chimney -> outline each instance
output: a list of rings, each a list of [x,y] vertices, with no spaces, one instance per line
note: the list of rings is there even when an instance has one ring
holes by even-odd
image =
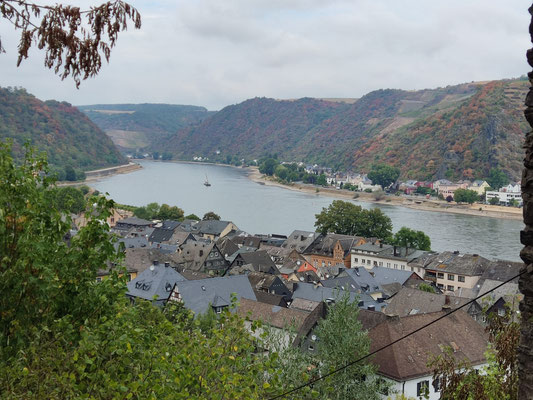
[[[442,311],[449,312],[451,311],[450,301],[450,297],[449,295],[445,295],[445,303],[442,307]]]
[[[170,263],[169,262],[165,262],[164,265],[166,268],[170,267]]]
[[[379,244],[380,248],[383,248],[383,244],[381,241]]]
[[[159,264],[158,260],[154,260],[153,263],[153,265],[157,266]]]
[[[366,308],[370,311],[375,311],[375,307],[374,305],[370,305]]]
[[[395,244],[393,248],[394,254],[394,256],[397,256],[397,247]]]
[[[394,322],[399,322],[400,320],[400,319],[399,315],[393,314],[386,314],[387,320],[387,321]]]

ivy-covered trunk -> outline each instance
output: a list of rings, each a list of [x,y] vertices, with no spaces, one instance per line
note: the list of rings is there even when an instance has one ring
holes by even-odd
[[[520,276],[519,286],[524,298],[520,306],[522,320],[520,344],[518,350],[519,374],[519,399],[528,400],[533,399],[533,350],[532,346],[533,340],[533,70],[527,74],[531,85],[526,100],[525,116],[532,130],[527,133],[524,145],[525,151],[524,167],[521,184],[522,188],[522,195],[524,204],[523,213],[525,228],[521,233],[521,242],[525,246],[521,252],[521,257],[525,263],[526,272]],[[533,43],[533,5],[528,9],[532,17],[529,28],[530,36]],[[533,68],[533,47],[527,51],[527,58],[529,65]]]

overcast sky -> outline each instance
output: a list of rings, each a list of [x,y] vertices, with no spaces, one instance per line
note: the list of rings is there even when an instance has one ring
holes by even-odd
[[[5,21],[0,21],[0,35],[7,54],[0,54],[0,86],[22,86],[39,98],[64,100],[76,105],[100,103],[133,103],[150,102],[201,105],[213,111],[255,97],[291,98],[310,97],[359,97],[370,91],[382,88],[423,89],[474,81],[519,77],[529,71],[524,54],[530,45],[528,33],[530,0],[216,0],[142,1],[130,0],[142,15],[142,28],[121,33],[108,65],[103,66],[99,76],[82,82],[80,89],[76,89],[72,80],[62,81],[43,65],[43,54],[35,49],[21,67],[16,68],[17,35]]]

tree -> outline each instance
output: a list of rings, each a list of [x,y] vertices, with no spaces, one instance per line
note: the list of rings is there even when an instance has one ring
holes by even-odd
[[[357,302],[351,302],[348,296],[337,298],[333,306],[329,306],[326,318],[320,321],[315,331],[317,339],[316,344],[317,353],[315,359],[315,365],[318,365],[320,374],[326,374],[368,353],[370,348],[370,339],[358,319],[359,308]],[[318,398],[339,399],[381,399],[379,392],[383,385],[382,381],[372,378],[376,371],[376,366],[368,362],[360,362],[349,367],[316,383],[313,388],[319,393]]]
[[[58,210],[76,214],[80,213],[86,209],[86,201],[82,191],[78,189],[73,187],[67,186],[68,187],[63,187],[52,189],[49,192],[48,190],[50,201],[56,208]]]
[[[74,169],[71,165],[67,165],[66,167],[65,165],[65,180],[68,181],[76,181],[76,173]]]
[[[492,168],[489,172],[489,177],[487,178],[487,182],[490,186],[490,187],[496,189],[494,190],[498,190],[502,187],[505,186],[509,183],[509,179],[505,174],[505,173],[497,168]]]
[[[520,336],[520,323],[512,321],[510,311],[506,316],[490,315],[488,327],[490,346],[486,354],[488,365],[482,369],[482,373],[454,357],[454,352],[450,347],[445,354],[434,358],[430,361],[430,365],[434,370],[434,379],[439,379],[441,390],[441,399],[445,400],[460,399],[496,399],[517,400],[519,380],[518,371],[518,360],[517,353]]]
[[[370,172],[367,175],[370,180],[373,182],[371,183],[381,185],[383,189],[387,188],[389,186],[397,180],[400,174],[400,170],[398,168],[384,164],[374,164],[371,168]]]
[[[274,174],[279,178],[283,180],[286,180],[289,173],[289,170],[284,166],[280,164],[275,169]]]
[[[402,227],[394,236],[394,244],[407,248],[429,251],[431,250],[431,241],[429,237],[422,231],[417,231],[406,227]]]
[[[221,218],[220,216],[212,211],[208,211],[210,212],[205,213],[203,217],[202,216],[202,220],[206,221],[207,220],[220,220]]]
[[[45,51],[45,67],[51,69],[63,79],[71,75],[78,88],[82,79],[94,76],[99,72],[102,62],[102,55],[108,63],[111,51],[115,45],[119,33],[127,28],[128,19],[132,21],[136,29],[141,28],[141,17],[137,10],[128,4],[120,0],[110,1],[84,11],[75,6],[57,4],[53,6],[44,6],[33,3],[16,0],[0,0],[0,17],[10,22],[16,30],[20,30],[21,34],[18,49],[18,56],[17,67],[27,57],[32,44]],[[0,53],[5,51],[0,40]]]
[[[202,220],[195,214],[190,214],[186,216],[183,218],[187,220],[193,220],[198,221]]]
[[[190,313],[181,305],[168,304],[164,311],[145,301],[138,301],[133,308],[124,296],[126,280],[119,275],[125,271],[120,265],[120,252],[115,252],[106,220],[114,203],[102,196],[92,198],[86,226],[67,242],[63,238],[70,228],[71,219],[50,206],[48,193],[53,187],[44,161],[33,157],[30,151],[20,166],[16,166],[6,145],[0,144],[0,269],[2,275],[0,305],[0,385],[3,397],[31,399],[52,398],[146,398],[259,399],[272,397],[286,388],[280,379],[275,356],[256,354],[256,339],[248,333],[241,319],[229,311],[223,313],[208,328],[200,329]],[[97,283],[96,279],[98,270],[111,267],[109,278]]]
[[[449,195],[445,198],[446,202],[450,203],[451,202],[454,200],[453,196]]]
[[[279,164],[277,160],[273,158],[267,158],[260,164],[259,171],[263,174],[267,174],[265,175],[271,176],[273,175],[276,167]]]
[[[380,209],[376,208],[371,210],[366,210],[361,207],[350,202],[339,200],[334,200],[327,208],[323,208],[320,213],[315,215],[316,218],[315,225],[318,231],[324,234],[331,232],[340,234],[364,236],[367,237],[375,237],[384,240],[389,240],[392,236],[392,223],[389,217],[382,213]]]
[[[425,283],[422,283],[418,285],[418,288],[419,290],[431,293],[436,293],[436,291],[434,287],[429,284]]]
[[[325,174],[320,174],[317,179],[316,182],[317,185],[326,186],[327,184],[327,182]]]
[[[180,208],[176,206],[170,206],[167,204],[162,204],[156,216],[159,219],[163,220],[167,220],[182,221],[184,218],[184,211]]]
[[[492,205],[499,205],[499,198],[495,197],[493,197],[489,199],[489,204]]]
[[[465,189],[459,188],[461,189],[457,189],[454,193],[454,200],[458,203],[464,202],[469,204],[473,204],[474,202],[478,201],[479,197],[478,193],[476,191],[472,190]]]

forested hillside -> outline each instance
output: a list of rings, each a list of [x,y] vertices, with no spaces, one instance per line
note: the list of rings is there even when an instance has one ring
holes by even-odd
[[[42,101],[20,88],[0,88],[0,140],[4,141],[8,138],[13,139],[13,150],[16,156],[20,158],[24,143],[29,142],[39,150],[47,153],[49,163],[54,169],[63,171],[67,165],[80,170],[89,170],[123,164],[127,162],[120,154],[109,138],[88,118],[76,108],[65,102],[59,102],[54,100]]]
[[[388,89],[371,92],[352,104],[341,103],[308,98],[293,101],[256,98],[225,108],[196,126],[183,129],[171,137],[157,142],[153,149],[172,152],[179,159],[190,159],[194,156],[208,157],[212,160],[236,156],[248,160],[277,153],[281,160],[317,163],[331,167],[366,172],[374,162],[383,162],[400,167],[403,178],[429,179],[446,177],[452,179],[485,177],[492,167],[502,169],[511,179],[519,180],[522,155],[521,144],[526,127],[522,112],[522,103],[528,88],[528,81],[516,79],[481,83],[469,83],[444,88],[409,91]]]
[[[77,107],[82,111],[96,124],[111,137],[113,141],[122,151],[129,152],[147,147],[156,141],[174,134],[180,129],[197,124],[214,113],[202,107],[183,105],[157,104],[96,104]]]

